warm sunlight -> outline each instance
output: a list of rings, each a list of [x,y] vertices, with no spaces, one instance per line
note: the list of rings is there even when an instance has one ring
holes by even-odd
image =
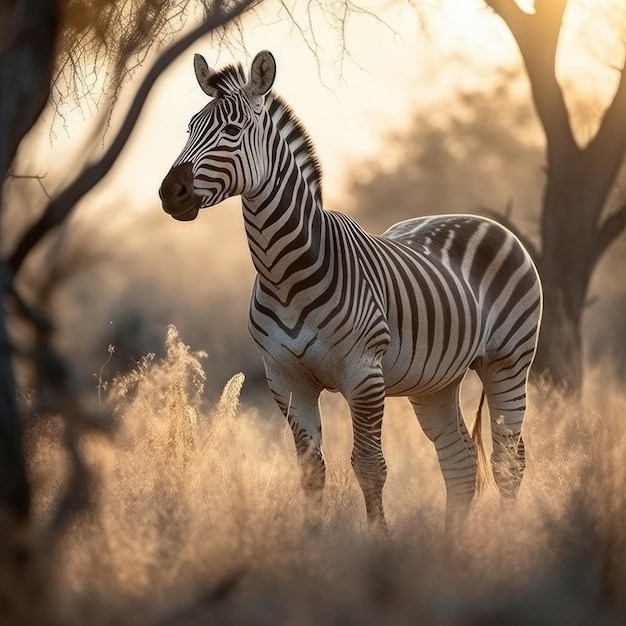
[[[626,0],[12,0],[0,8],[0,624],[90,624],[311,626],[315,624],[464,626],[486,624],[525,626],[626,623],[626,315]]]
[[[246,20],[252,27],[244,31],[245,49],[212,49],[210,42],[202,40],[178,59],[159,81],[130,143],[111,176],[108,187],[97,192],[104,204],[124,187],[125,201],[140,206],[156,201],[155,190],[173,152],[183,145],[189,115],[203,107],[207,99],[195,82],[191,61],[194,51],[200,51],[216,66],[231,62],[241,62],[260,49],[270,48],[278,60],[277,90],[293,106],[314,139],[321,159],[327,196],[336,203],[343,192],[347,164],[378,151],[388,132],[401,130],[416,107],[440,114],[442,103],[459,90],[485,88],[493,78],[495,68],[522,66],[513,38],[501,22],[480,0],[447,0],[436,8],[426,5],[415,10],[401,4],[380,3],[373,14],[352,15],[346,29],[346,56],[341,60],[342,38],[333,26],[324,23],[316,24],[315,37],[292,27],[281,9],[271,3],[263,4],[255,15]],[[590,105],[600,111],[616,85],[617,72],[611,68],[621,65],[623,54],[614,33],[619,29],[611,5],[606,8],[608,19],[597,20],[597,4],[573,1],[566,15],[557,67],[568,97],[576,103],[582,94],[593,94],[593,99],[580,110],[574,105],[573,118],[581,137],[588,137],[597,124],[597,111],[589,117]],[[46,130],[42,129],[42,161],[65,146],[74,126],[84,124],[89,112],[67,115],[67,129],[57,124],[56,137],[50,146]],[[528,98],[526,81],[520,81],[521,97]],[[158,139],[154,134],[154,127],[159,127]],[[532,3],[520,3],[527,10]]]

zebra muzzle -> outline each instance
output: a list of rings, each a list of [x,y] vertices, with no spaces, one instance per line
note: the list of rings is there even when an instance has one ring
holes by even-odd
[[[173,167],[169,172],[163,181],[159,191],[159,195],[161,199],[163,210],[175,219],[182,221],[188,221],[196,218],[202,202],[201,198],[194,193],[193,188],[193,184],[194,178],[191,163],[183,163]]]

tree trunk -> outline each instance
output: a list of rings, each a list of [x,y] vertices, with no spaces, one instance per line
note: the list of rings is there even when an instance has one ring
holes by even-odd
[[[526,12],[513,0],[484,0],[504,21],[518,44],[528,75],[537,114],[546,136],[548,170],[541,222],[541,254],[535,254],[544,289],[544,313],[534,373],[542,374],[558,387],[577,395],[581,392],[583,365],[581,339],[581,324],[587,291],[594,268],[605,251],[623,232],[626,226],[626,204],[604,218],[603,214],[608,196],[622,164],[626,150],[626,65],[620,69],[619,81],[613,97],[605,112],[596,135],[583,148],[578,144],[573,133],[565,100],[556,76],[555,60],[560,31],[567,0],[535,0],[533,12]]]
[[[5,261],[0,260],[0,562],[3,572],[0,578],[0,622],[5,623],[36,623],[41,600],[42,579],[37,566],[30,533],[30,490],[25,461],[21,416],[18,407],[13,366],[13,352],[7,329],[5,304],[12,291],[13,277]],[[19,145],[42,111],[48,99],[58,21],[58,9],[56,0],[22,0],[14,4],[7,27],[3,30],[0,45],[0,186],[4,181]],[[0,214],[2,207],[2,191],[0,187]]]
[[[28,517],[29,505],[29,492],[22,446],[22,425],[15,397],[15,384],[12,365],[12,352],[6,325],[4,305],[4,297],[8,284],[4,263],[0,263],[0,279],[2,299],[0,303],[0,511],[3,517],[14,517],[20,520],[24,520]]]
[[[563,390],[568,395],[578,396],[582,387],[583,370],[580,326],[566,311],[564,303],[568,296],[561,286],[542,279],[544,291],[544,309],[537,353],[533,367],[533,376],[537,376],[556,388]]]
[[[48,100],[50,80],[52,73],[53,51],[56,40],[58,21],[58,4],[52,0],[23,0],[16,4],[9,21],[0,50],[0,181],[4,181],[21,140],[36,121]],[[4,513],[19,519],[26,519],[28,512],[29,495],[22,444],[22,425],[16,402],[11,347],[6,326],[5,302],[12,285],[12,276],[3,260],[0,267],[0,507]],[[0,211],[2,207],[2,197],[0,188]]]
[[[599,243],[597,219],[601,214],[611,187],[603,176],[597,176],[599,164],[590,162],[590,154],[572,145],[569,150],[547,155],[549,159],[548,175],[544,197],[541,224],[542,248],[538,266],[544,289],[544,312],[537,356],[533,369],[556,387],[576,396],[580,394],[583,378],[583,362],[581,324],[591,277],[603,250]]]

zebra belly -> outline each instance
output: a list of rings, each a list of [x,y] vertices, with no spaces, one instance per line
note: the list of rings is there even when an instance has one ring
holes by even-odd
[[[479,305],[482,274],[475,275],[463,266],[472,232],[491,229],[492,224],[481,218],[462,216],[442,216],[409,220],[393,226],[378,241],[388,260],[384,283],[386,287],[386,315],[390,330],[391,341],[383,362],[383,369],[387,395],[396,396],[417,396],[435,393],[461,378],[476,359],[484,354],[487,337],[489,333],[484,305]],[[502,227],[494,226],[500,232]]]
[[[383,374],[385,382],[385,391],[387,396],[423,396],[431,394],[443,389],[463,376],[469,368],[473,361],[477,358],[478,354],[472,353],[456,363],[450,363],[445,367],[434,370],[418,358],[412,361],[410,365],[397,365],[389,367],[383,367]]]
[[[423,291],[410,296],[403,295],[402,302],[391,301],[387,314],[391,340],[382,363],[387,395],[397,396],[430,394],[442,389],[462,376],[474,361],[484,353],[485,336],[483,318],[471,298],[445,298],[441,293],[427,304]]]

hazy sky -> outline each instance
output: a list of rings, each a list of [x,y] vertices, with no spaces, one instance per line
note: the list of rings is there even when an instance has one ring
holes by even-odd
[[[174,63],[156,84],[129,144],[108,177],[80,203],[75,216],[91,218],[93,211],[120,234],[120,249],[134,252],[132,273],[141,268],[168,268],[157,280],[165,292],[171,280],[173,294],[185,279],[206,296],[210,289],[246,288],[252,281],[253,268],[248,257],[237,201],[204,212],[192,223],[178,223],[162,212],[158,195],[160,183],[184,145],[189,118],[206,104],[207,97],[195,81],[192,62],[194,52],[200,52],[217,69],[232,61],[242,61],[247,69],[252,56],[261,49],[270,49],[277,59],[276,89],[292,107],[311,134],[324,171],[325,207],[341,210],[345,179],[358,160],[374,157],[384,162],[397,159],[383,139],[392,129],[400,133],[415,110],[444,118],[455,108],[455,95],[461,88],[489,88],[497,66],[522,67],[518,51],[506,26],[478,0],[416,0],[422,15],[399,0],[371,0],[367,3],[380,19],[355,15],[349,24],[346,43],[352,57],[338,67],[339,40],[336,32],[318,16],[315,26],[320,48],[318,57],[311,53],[301,34],[271,0],[265,0],[262,13],[245,23],[246,52],[215,48],[208,37],[196,43]],[[569,99],[573,95],[572,84],[597,98],[599,113],[614,88],[619,73],[609,67],[622,65],[624,52],[612,27],[618,20],[596,20],[594,12],[607,0],[570,0],[559,48],[558,73]],[[66,111],[67,132],[57,124],[57,139],[50,143],[48,117],[37,127],[41,149],[35,158],[29,150],[22,166],[25,174],[47,174],[44,182],[51,194],[74,176],[72,151],[80,144],[90,111]],[[86,346],[96,336],[106,336],[113,318],[106,309],[101,315],[88,316],[90,326],[82,319],[67,333],[73,340],[78,328],[83,328]],[[134,298],[151,293],[147,269],[135,279]],[[204,315],[205,309],[195,303],[188,312],[183,304],[172,322]],[[530,98],[527,81],[519,81],[519,97]],[[578,124],[585,133],[594,127],[591,119]],[[112,140],[118,120],[114,119],[106,140]],[[240,305],[242,331],[245,326],[245,303]],[[147,210],[147,219],[137,219],[138,210]],[[118,116],[124,113],[124,100],[119,101]],[[98,292],[103,301],[116,295]],[[207,333],[203,331],[199,345],[204,347]],[[129,91],[137,87],[138,74]],[[32,182],[35,193],[44,193]],[[205,313],[210,320],[210,303]]]
[[[348,27],[346,44],[351,56],[339,68],[337,63],[341,42],[338,32],[320,20],[314,25],[320,48],[318,57],[312,53],[300,32],[272,2],[268,2],[261,19],[270,26],[255,25],[252,17],[246,36],[247,51],[252,55],[264,48],[271,50],[277,59],[276,91],[286,99],[309,131],[318,151],[324,175],[324,186],[327,198],[338,198],[348,166],[354,159],[381,150],[384,134],[392,128],[401,128],[412,110],[421,103],[432,102],[454,88],[453,81],[478,79],[472,70],[464,78],[458,67],[446,74],[437,66],[462,49],[455,33],[463,35],[467,46],[477,54],[493,48],[494,41],[502,53],[501,60],[514,58],[515,50],[493,17],[482,7],[482,3],[465,0],[463,12],[453,7],[459,2],[447,2],[440,17],[431,9],[425,9],[432,19],[432,27],[424,28],[416,11],[401,2],[387,3],[387,10],[376,9],[381,21],[369,16],[354,15]],[[150,170],[132,192],[147,201],[184,144],[188,119],[208,101],[195,80],[192,64],[193,52],[200,52],[215,69],[233,61],[242,61],[247,70],[250,60],[244,53],[211,50],[210,40],[197,43],[173,65],[158,87],[125,160],[150,159]],[[482,29],[463,32],[464,16],[479,15],[475,21]],[[158,128],[158,143],[154,136],[154,128]]]
[[[213,47],[209,38],[198,41],[165,72],[155,87],[126,150],[107,179],[87,200],[93,204],[107,205],[112,199],[123,199],[124,208],[158,206],[157,192],[160,182],[184,145],[188,121],[208,100],[195,81],[192,63],[193,54],[199,51],[216,70],[230,62],[241,61],[247,69],[251,58],[259,49],[270,49],[276,57],[278,70],[274,89],[285,98],[310,132],[322,164],[327,205],[340,209],[342,186],[351,165],[357,160],[372,155],[384,161],[395,156],[386,153],[383,139],[391,129],[402,129],[410,113],[418,108],[432,111],[434,115],[445,115],[454,104],[454,93],[463,87],[488,87],[495,66],[519,66],[520,56],[506,27],[480,0],[418,0],[419,12],[402,1],[374,0],[364,3],[376,15],[353,15],[348,23],[346,45],[351,56],[338,65],[342,42],[337,32],[320,13],[314,17],[313,31],[318,45],[317,56],[308,47],[314,44],[310,29],[299,30],[274,0],[266,0],[256,14],[244,20],[245,51]],[[558,70],[561,81],[596,93],[600,104],[613,89],[618,74],[607,65],[617,56],[623,57],[623,50],[609,31],[615,23],[594,19],[600,4],[585,0],[571,0],[561,37]],[[44,122],[42,126],[43,150],[33,165],[38,173],[62,171],[66,164],[58,155],[71,150],[89,112],[69,112],[67,135],[61,129],[51,147]],[[605,42],[615,40],[615,48],[605,49]],[[522,97],[530,97],[524,82]]]

